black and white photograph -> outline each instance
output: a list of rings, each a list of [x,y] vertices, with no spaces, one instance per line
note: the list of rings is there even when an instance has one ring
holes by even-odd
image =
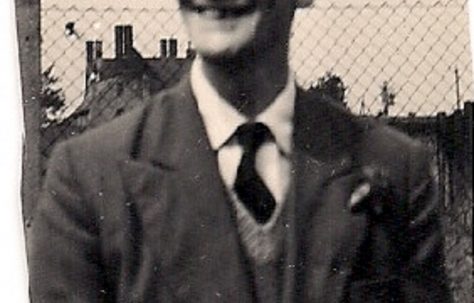
[[[18,105],[22,126],[19,155],[13,161],[19,169],[18,229],[19,265],[24,268],[24,302],[41,303],[147,302],[310,303],[472,303],[473,276],[472,215],[473,197],[473,112],[474,92],[469,5],[465,0],[12,0],[18,74]]]

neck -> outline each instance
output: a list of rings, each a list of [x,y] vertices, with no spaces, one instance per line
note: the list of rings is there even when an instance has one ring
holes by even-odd
[[[254,117],[263,111],[271,104],[287,84],[289,70],[288,65],[287,53],[279,56],[274,54],[268,56],[255,58],[255,60],[226,60],[220,61],[203,59],[203,70],[207,78],[220,95],[240,112],[250,118]]]

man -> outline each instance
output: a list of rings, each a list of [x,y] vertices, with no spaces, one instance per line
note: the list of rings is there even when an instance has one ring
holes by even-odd
[[[190,73],[178,86],[162,93],[145,106],[107,125],[60,145],[52,157],[43,195],[32,223],[30,241],[31,292],[34,302],[449,302],[446,287],[438,213],[427,153],[418,143],[385,126],[363,121],[320,97],[308,96],[296,87],[288,63],[288,41],[295,8],[307,6],[311,1],[286,0],[180,0],[183,19],[198,55]]]

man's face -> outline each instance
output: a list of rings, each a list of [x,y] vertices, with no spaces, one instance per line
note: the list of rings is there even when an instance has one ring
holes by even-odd
[[[198,53],[205,58],[214,59],[238,59],[244,56],[253,56],[264,53],[271,48],[277,48],[286,53],[288,47],[289,33],[295,6],[295,0],[179,0],[183,18],[192,42]]]

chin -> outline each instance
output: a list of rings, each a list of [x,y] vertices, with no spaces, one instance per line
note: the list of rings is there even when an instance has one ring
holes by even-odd
[[[265,54],[270,43],[267,45],[261,45],[259,46],[251,40],[246,43],[237,44],[235,43],[221,44],[215,43],[214,44],[210,43],[202,45],[193,44],[197,54],[206,61],[218,64],[227,64],[231,65],[252,64],[261,56]]]
[[[237,17],[219,18],[212,15],[200,14],[190,11],[183,12],[184,21],[190,38],[197,53],[203,57],[218,58],[231,58],[240,54],[243,50],[256,43],[256,33],[262,18],[262,11],[255,10]]]
[[[286,47],[284,41],[288,35],[286,27],[290,11],[290,6],[276,7],[277,0],[256,0],[228,1],[219,2],[215,0],[181,0],[181,13],[190,39],[196,51],[202,58],[215,61],[240,61],[244,63],[251,61],[263,54],[276,43],[281,42],[281,48]],[[288,0],[278,0],[279,1],[290,1]]]
[[[230,64],[250,62],[254,60],[255,54],[256,53],[253,46],[249,45],[241,46],[236,46],[234,45],[218,47],[216,45],[203,47],[199,47],[194,45],[197,54],[206,61],[216,63]]]
[[[229,60],[238,59],[240,60],[248,54],[250,53],[249,48],[251,47],[246,46],[224,45],[213,45],[209,43],[208,45],[201,47],[195,45],[196,52],[204,59],[217,60]]]

